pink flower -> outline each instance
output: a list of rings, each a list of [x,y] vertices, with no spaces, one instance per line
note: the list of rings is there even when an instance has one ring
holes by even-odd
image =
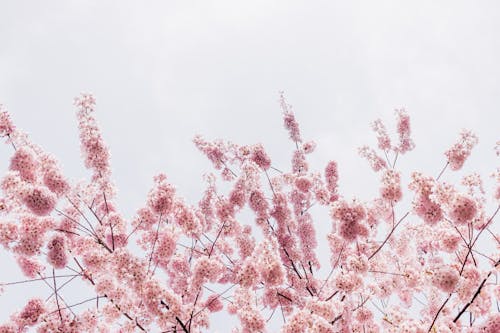
[[[315,152],[314,151],[316,147],[316,143],[313,141],[308,141],[302,145],[302,148],[305,154],[309,154],[313,152]]]
[[[398,172],[391,170],[385,170],[382,176],[382,183],[380,191],[382,198],[391,202],[396,202],[401,200],[402,196],[400,181],[400,176]]]
[[[5,324],[0,326],[0,333],[17,333],[16,327],[12,324]]]
[[[264,170],[265,170],[269,169],[271,165],[271,161],[269,157],[266,153],[262,145],[258,143],[258,145],[253,146],[252,151],[251,160]]]
[[[337,163],[334,161],[330,161],[325,168],[325,177],[328,190],[333,194],[336,193],[338,184],[338,179],[339,177],[337,169]]]
[[[458,192],[456,186],[416,172],[411,175],[409,189],[414,192],[411,212],[402,204],[404,173],[395,170],[386,153],[395,158],[413,148],[409,117],[402,109],[397,111],[399,143],[393,147],[384,125],[378,119],[373,125],[383,157],[367,146],[359,151],[380,175],[380,194],[365,201],[347,201],[338,188],[339,177],[336,161],[329,162],[321,174],[309,167],[305,157],[316,148],[313,142],[302,143],[298,124],[290,106],[280,96],[285,126],[294,144],[291,169],[284,172],[275,169],[266,177],[272,161],[261,145],[239,145],[219,140],[209,143],[197,136],[195,143],[221,173],[222,185],[212,173],[205,176],[206,187],[198,204],[194,206],[178,196],[164,174],[156,176],[144,206],[130,222],[119,211],[110,177],[109,155],[93,115],[96,100],[86,93],[76,100],[83,157],[92,174],[89,181],[70,184],[53,158],[14,129],[7,115],[0,112],[0,135],[9,135],[7,149],[17,149],[1,182],[0,215],[0,244],[12,253],[23,274],[43,286],[48,284],[48,302],[32,299],[25,307],[11,315],[8,323],[0,327],[0,333],[18,333],[33,330],[43,333],[166,331],[207,331],[214,312],[223,310],[238,317],[241,325],[233,333],[280,331],[284,333],[382,332],[497,332],[500,326],[494,302],[500,294],[500,289],[492,278],[496,273],[496,254],[487,249],[488,243],[498,250],[496,226],[498,211],[488,203],[479,175],[473,173],[463,179],[464,193]],[[70,270],[99,296],[98,301],[77,303],[66,298],[66,286],[74,277],[45,272],[47,264],[58,269]],[[459,169],[478,139],[467,131],[447,155],[451,168]],[[327,212],[329,208],[332,221],[331,231],[327,234],[320,214]],[[325,244],[331,252],[328,258],[317,256]],[[28,281],[0,282],[0,290],[11,285]],[[500,168],[495,176],[495,187],[500,183]],[[376,314],[379,301],[383,307],[383,315]],[[57,205],[59,215],[51,216]],[[480,234],[487,224],[491,230]],[[469,323],[466,312],[475,319]],[[320,271],[323,262],[330,266]],[[465,314],[455,321],[457,313]]]
[[[109,247],[113,249],[119,248],[120,247],[124,247],[128,244],[127,235],[123,233],[115,233],[111,234],[109,231],[106,235],[106,242]]]
[[[280,105],[283,113],[284,127],[288,130],[290,138],[295,142],[302,142],[300,134],[299,126],[291,109],[291,105],[287,104],[282,91],[280,94]]]
[[[55,268],[61,269],[65,267],[68,261],[66,250],[66,243],[64,237],[60,236],[61,235],[56,235],[49,241],[48,246],[49,251],[48,252],[48,262]]]
[[[41,248],[44,243],[45,234],[49,228],[53,227],[52,221],[46,219],[42,219],[34,215],[26,215],[22,217],[21,216],[20,225],[18,229],[19,239],[17,244],[14,248],[15,252],[25,255],[30,256],[37,254],[39,254]]]
[[[175,204],[174,214],[176,223],[181,227],[184,232],[189,235],[196,234],[201,231],[201,225],[199,219],[192,208],[187,206],[181,202]]]
[[[220,296],[218,295],[212,295],[206,300],[205,305],[210,312],[218,312],[222,310],[223,308],[223,304],[220,299]]]
[[[246,189],[243,181],[238,181],[235,185],[234,189],[231,192],[229,196],[229,200],[232,205],[237,206],[240,208],[244,206],[246,199]]]
[[[197,148],[206,155],[209,160],[213,163],[214,167],[218,170],[222,169],[226,160],[226,156],[225,156],[228,151],[227,147],[223,143],[222,141],[217,141],[213,143],[207,141],[198,135],[194,137],[193,141]]]
[[[469,156],[471,152],[473,147],[478,143],[478,139],[471,131],[463,130],[460,134],[460,141],[454,144],[450,149],[445,152],[446,157],[448,158],[448,162],[452,170],[457,170],[461,169],[465,161]]]
[[[245,259],[251,255],[255,247],[255,241],[252,236],[251,234],[252,230],[250,226],[245,226],[242,231],[241,234],[236,237],[236,241],[239,249],[239,252],[241,259]]]
[[[11,159],[10,170],[18,171],[22,179],[29,182],[34,182],[36,178],[36,175],[38,164],[32,152],[28,150],[23,147],[19,147],[14,154]]]
[[[19,321],[22,327],[27,326],[31,326],[35,325],[38,321],[41,315],[45,313],[45,309],[43,301],[40,299],[31,299],[26,305],[19,315]]]
[[[433,272],[432,279],[432,283],[437,287],[446,293],[450,293],[454,291],[457,284],[459,280],[459,276],[458,272],[450,267],[442,267],[437,269]]]
[[[56,198],[47,188],[39,186],[28,186],[27,191],[23,199],[25,205],[35,214],[41,216],[48,215],[55,208],[56,204]]]
[[[239,312],[239,316],[243,326],[248,332],[259,332],[263,330],[265,326],[265,322],[264,318],[262,318],[261,314],[255,310],[250,308],[248,308],[244,310]]]
[[[43,179],[45,186],[51,191],[59,196],[60,196],[68,192],[70,187],[69,184],[60,172],[57,170],[52,169],[45,172]]]
[[[376,172],[384,168],[387,168],[387,164],[382,158],[377,155],[375,151],[367,146],[362,146],[358,151],[360,156],[364,158],[369,162],[372,169]]]
[[[167,267],[168,263],[169,263],[171,258],[175,252],[177,244],[176,245],[177,237],[172,231],[168,230],[159,234],[155,251],[154,258],[155,262],[157,262],[160,267]]]
[[[257,214],[257,216],[266,218],[269,214],[268,212],[269,206],[261,190],[257,190],[255,191],[254,191],[250,194],[249,205],[252,210]]]
[[[268,261],[265,266],[262,267],[261,273],[264,283],[271,285],[278,285],[282,283],[284,277],[281,264],[277,261],[276,260],[272,261]]]
[[[410,125],[410,119],[408,115],[404,109],[396,109],[397,121],[397,129],[399,136],[399,146],[395,147],[395,151],[401,154],[403,154],[413,149],[415,145],[414,144],[410,137],[411,132]]]
[[[238,275],[238,280],[240,285],[244,287],[252,287],[258,282],[259,274],[255,265],[252,261],[253,260],[247,260],[241,269],[239,270]]]
[[[78,108],[77,115],[79,123],[80,138],[82,154],[85,159],[85,166],[94,171],[93,179],[98,179],[109,176],[110,171],[109,166],[109,151],[105,145],[93,114],[95,106],[95,98],[90,94],[81,94],[81,96],[76,98],[74,103]]]
[[[373,131],[377,134],[378,147],[382,150],[386,150],[384,151],[390,150],[391,146],[391,142],[384,125],[380,119],[378,119],[372,123],[372,127]]]
[[[312,184],[311,180],[307,177],[297,177],[295,181],[295,185],[299,191],[306,193],[309,191],[312,185]]]
[[[25,276],[29,278],[35,278],[39,272],[43,271],[45,268],[43,265],[38,262],[38,260],[24,256],[18,256],[17,261],[18,264]]]
[[[361,322],[362,323],[366,323],[372,320],[373,316],[373,313],[369,310],[365,308],[362,308],[357,310],[355,315],[357,320]]]
[[[461,237],[454,231],[450,230],[441,235],[440,239],[441,239],[442,248],[444,251],[452,253],[452,252],[456,251],[461,241]]]
[[[174,197],[175,193],[175,188],[167,182],[166,177],[163,173],[154,178],[156,183],[154,188],[149,192],[149,196],[148,203],[153,212],[157,214],[161,214],[165,216],[170,213],[173,206]]]
[[[484,333],[496,333],[500,332],[500,313],[496,312],[498,313],[491,313],[488,317],[486,321],[481,327],[479,331],[479,332]]]
[[[7,222],[0,222],[0,244],[5,248],[9,248],[10,244],[11,243],[17,240],[18,236],[18,229],[16,224]]]
[[[339,221],[339,232],[340,236],[346,240],[350,241],[354,241],[359,235],[361,236],[367,232],[366,228],[359,223],[365,218],[366,214],[364,207],[360,204],[354,201],[351,205],[344,201],[338,201],[334,203],[331,213],[332,218]]]
[[[451,208],[449,213],[451,218],[455,223],[460,224],[465,224],[471,221],[476,215],[477,209],[475,201],[471,198],[465,195],[458,194],[454,198],[451,204]]]
[[[271,286],[279,285],[283,282],[284,276],[283,268],[279,260],[276,255],[271,249],[271,244],[267,243],[261,247],[258,259],[257,267],[264,283]]]
[[[292,168],[293,172],[299,174],[304,173],[308,171],[308,165],[306,161],[304,153],[298,150],[297,150],[293,153],[292,162]]]
[[[443,216],[443,213],[440,205],[432,201],[428,197],[421,195],[417,195],[413,203],[413,208],[416,214],[420,217],[427,223],[432,225],[442,220]]]
[[[13,132],[15,128],[10,118],[10,116],[8,112],[3,110],[3,106],[4,105],[0,104],[0,136],[8,136]]]

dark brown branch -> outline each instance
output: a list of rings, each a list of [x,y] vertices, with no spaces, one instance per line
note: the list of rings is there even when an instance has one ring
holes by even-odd
[[[59,302],[59,297],[57,292],[57,288],[55,274],[55,270],[53,269],[53,279],[54,291],[56,300],[57,308],[58,306],[58,311],[61,322],[62,324],[63,319],[62,317],[61,310]]]
[[[491,276],[492,272],[490,271],[486,278],[483,279],[483,280],[470,301],[466,304],[458,314],[453,321],[454,323],[457,322],[462,315],[474,301],[480,293],[488,278]],[[496,267],[500,261],[494,266]]]
[[[379,252],[389,239],[397,227],[409,214],[409,212],[408,212],[396,223],[398,224],[394,225],[392,229],[380,246],[375,251],[368,259],[369,260],[372,258]],[[394,213],[393,211],[393,215],[394,217]]]
[[[437,312],[429,328],[428,332],[430,332],[432,329],[438,317],[442,310],[450,299],[452,294],[450,293],[447,298],[443,303]]]
[[[180,325],[185,333],[189,333],[188,329],[187,328],[184,323],[180,320],[178,316],[175,317],[176,320]]]

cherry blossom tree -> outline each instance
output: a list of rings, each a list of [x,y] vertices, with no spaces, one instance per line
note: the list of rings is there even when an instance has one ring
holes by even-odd
[[[193,143],[212,162],[215,172],[205,175],[206,189],[196,204],[187,203],[177,193],[165,174],[155,175],[149,195],[132,219],[125,218],[117,208],[108,151],[94,117],[95,101],[93,95],[83,94],[75,100],[83,161],[92,174],[87,181],[72,183],[63,174],[57,160],[35,144],[13,124],[6,110],[0,110],[0,132],[12,153],[9,169],[1,180],[0,244],[13,256],[25,276],[18,281],[3,281],[0,288],[22,283],[39,283],[47,289],[47,299],[31,298],[22,309],[13,310],[9,321],[0,325],[0,333],[35,332],[209,332],[212,314],[220,311],[237,319],[238,324],[228,332],[435,332],[500,332],[499,295],[500,234],[494,228],[500,205],[500,168],[492,170],[494,193],[487,193],[478,174],[464,175],[461,182],[455,184],[444,181],[446,173],[459,172],[479,140],[471,131],[462,131],[457,142],[442,155],[443,167],[435,176],[412,170],[405,173],[399,169],[397,161],[414,148],[408,114],[402,109],[396,111],[396,136],[391,138],[383,122],[377,119],[372,125],[378,144],[376,148],[366,146],[358,149],[379,179],[379,195],[368,202],[344,196],[338,185],[339,175],[336,161],[331,161],[320,172],[309,170],[308,155],[314,152],[315,142],[303,140],[295,115],[281,94],[280,101],[284,122],[294,149],[289,169],[275,166],[261,144],[247,146],[219,140],[213,142],[196,135]],[[319,220],[314,220],[312,211],[322,206],[330,212],[331,231],[327,235],[317,234]],[[86,299],[71,303],[64,294],[68,287],[80,280],[90,293]],[[329,255],[318,252],[318,241],[327,242]],[[500,142],[495,153],[500,156]]]

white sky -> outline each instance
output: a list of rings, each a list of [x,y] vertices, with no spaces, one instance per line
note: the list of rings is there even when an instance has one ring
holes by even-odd
[[[492,149],[500,135],[500,37],[500,3],[495,1],[152,1],[45,1],[3,0],[0,4],[0,102],[8,108],[18,127],[30,133],[33,140],[58,157],[68,175],[77,179],[85,175],[81,162],[75,115],[71,100],[82,91],[92,91],[97,99],[97,117],[111,153],[119,205],[128,217],[142,205],[154,174],[163,171],[190,202],[199,199],[202,188],[201,175],[211,167],[190,141],[197,132],[211,138],[226,138],[242,144],[263,142],[277,166],[286,169],[293,148],[284,130],[277,100],[279,90],[284,90],[301,124],[304,139],[315,139],[319,146],[310,161],[322,170],[328,160],[338,160],[343,194],[368,199],[375,192],[378,181],[357,154],[356,148],[363,144],[376,144],[368,124],[380,116],[392,130],[394,108],[405,107],[411,114],[416,150],[398,161],[403,170],[436,174],[445,163],[443,153],[455,140],[461,127],[471,128],[480,136],[480,142],[464,171],[476,170],[486,177],[498,164]],[[20,300],[0,299],[0,320],[4,319],[5,310]],[[0,146],[1,166],[5,171],[10,147]],[[10,271],[0,270],[0,281],[16,277]],[[0,251],[0,262],[7,262],[7,255]]]

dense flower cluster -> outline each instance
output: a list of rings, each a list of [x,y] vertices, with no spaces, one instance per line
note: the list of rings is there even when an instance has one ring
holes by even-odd
[[[89,93],[75,99],[83,160],[92,175],[89,180],[74,184],[66,179],[56,160],[30,141],[28,137],[13,125],[7,112],[0,108],[0,136],[4,136],[12,153],[9,168],[0,182],[0,243],[6,251],[11,252],[27,280],[0,283],[0,290],[7,292],[10,284],[39,283],[49,289],[48,299],[30,299],[22,309],[13,312],[6,323],[0,326],[0,333],[37,332],[169,332],[195,333],[208,332],[213,314],[221,311],[237,320],[235,327],[224,326],[225,331],[236,333],[271,332],[296,333],[460,332],[475,333],[500,331],[500,318],[496,307],[500,292],[498,281],[500,236],[494,228],[500,206],[500,168],[494,170],[495,190],[491,207],[480,174],[465,175],[460,183],[452,184],[443,180],[446,169],[460,170],[477,142],[476,135],[464,130],[459,141],[445,153],[444,167],[436,178],[415,170],[408,174],[398,168],[397,160],[414,148],[409,115],[402,109],[396,110],[396,139],[392,138],[381,119],[371,124],[377,140],[376,148],[365,146],[358,150],[381,180],[376,197],[368,201],[346,197],[339,186],[341,166],[331,160],[317,173],[308,161],[316,146],[312,140],[304,142],[294,112],[281,93],[279,102],[283,113],[284,126],[291,140],[291,162],[289,167],[276,166],[261,144],[241,145],[220,140],[210,141],[198,136],[194,138],[195,145],[208,158],[219,175],[209,173],[204,176],[207,186],[197,205],[186,203],[163,173],[158,174],[143,204],[131,219],[124,217],[117,208],[108,152],[94,116],[96,101]],[[92,294],[84,300],[69,301],[68,286],[77,285]],[[330,211],[330,224],[317,216]],[[328,259],[319,250],[324,244],[330,251]]]
[[[460,134],[460,141],[456,143],[448,150],[445,153],[449,163],[452,170],[457,170],[461,169],[465,161],[471,153],[472,149],[478,142],[478,138],[471,131],[463,130]]]

